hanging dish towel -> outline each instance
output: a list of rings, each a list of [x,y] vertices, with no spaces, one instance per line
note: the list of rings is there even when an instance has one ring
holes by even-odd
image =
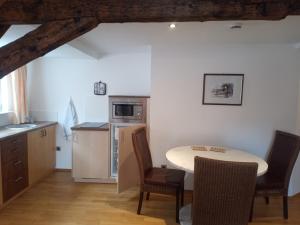
[[[63,125],[64,131],[64,136],[66,140],[69,140],[69,136],[70,138],[72,135],[71,127],[72,127],[78,124],[78,117],[74,103],[71,97],[70,99],[66,113],[64,123],[64,127]]]

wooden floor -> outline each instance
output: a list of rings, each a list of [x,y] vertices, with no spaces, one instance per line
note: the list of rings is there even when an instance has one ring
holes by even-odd
[[[106,185],[98,184],[83,184],[73,183],[69,172],[57,172],[37,185],[10,204],[0,212],[0,225],[102,225],[114,225],[118,224],[122,225],[126,224],[131,225],[175,225],[175,205],[174,198],[160,195],[152,195],[149,201],[144,201],[144,205],[142,211],[143,215],[136,215],[136,210],[138,198],[138,194],[137,190],[132,190],[120,195],[116,194],[116,186],[111,184]],[[281,199],[271,199],[270,205],[265,205],[263,199],[256,199],[253,225],[268,225],[272,224],[277,225],[281,224],[300,225],[300,196],[290,198],[290,219],[286,221],[282,219]],[[191,196],[187,193],[186,203],[190,202]]]

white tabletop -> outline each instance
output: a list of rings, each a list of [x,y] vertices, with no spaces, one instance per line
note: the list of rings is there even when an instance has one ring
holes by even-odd
[[[177,147],[169,150],[166,154],[167,159],[172,165],[189,173],[194,173],[194,160],[195,156],[212,159],[225,161],[242,162],[254,162],[258,163],[258,169],[257,176],[260,176],[266,173],[268,168],[268,164],[262,159],[252,154],[238,150],[231,149],[225,148],[225,152],[201,151],[192,150],[192,146],[180,146],[182,147]],[[204,146],[209,150],[211,146]]]

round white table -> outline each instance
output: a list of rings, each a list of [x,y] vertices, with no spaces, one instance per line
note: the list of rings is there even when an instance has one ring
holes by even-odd
[[[264,160],[259,157],[249,153],[238,150],[233,149],[225,148],[225,152],[218,152],[210,151],[209,149],[215,146],[203,146],[208,150],[206,151],[193,150],[191,146],[182,146],[180,147],[172,148],[166,153],[166,157],[169,162],[175,167],[183,170],[189,173],[194,173],[194,160],[195,156],[212,159],[225,161],[242,162],[257,162],[258,166],[257,176],[260,176],[266,173],[268,168],[268,164]]]
[[[258,166],[257,176],[260,176],[266,173],[268,168],[268,164],[262,159],[252,154],[238,150],[226,148],[222,148],[226,151],[224,152],[218,152],[210,151],[210,148],[216,146],[200,146],[208,150],[206,151],[193,150],[192,146],[181,146],[183,147],[178,147],[170,149],[166,154],[167,160],[175,167],[183,170],[189,173],[194,173],[194,158],[197,156],[205,158],[213,159],[217,160],[239,162],[257,162]],[[180,225],[192,225],[191,212],[191,204],[189,204],[180,209]]]

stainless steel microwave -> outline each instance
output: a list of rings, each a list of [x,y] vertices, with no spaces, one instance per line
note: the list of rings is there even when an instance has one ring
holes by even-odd
[[[115,123],[126,123],[130,122],[135,123],[145,123],[146,119],[146,115],[147,111],[146,106],[146,98],[141,97],[125,96],[111,96],[109,97],[110,117],[110,122]]]
[[[138,103],[113,103],[112,108],[112,118],[117,119],[125,119],[138,120],[142,119],[143,111],[143,105]]]

